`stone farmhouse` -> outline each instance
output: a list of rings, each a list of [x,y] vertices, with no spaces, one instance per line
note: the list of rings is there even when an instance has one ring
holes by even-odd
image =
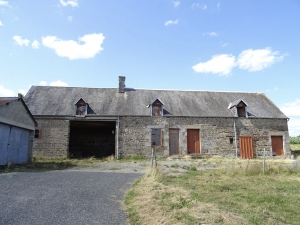
[[[71,157],[75,158],[92,157],[103,157],[111,155],[118,157],[135,155],[150,156],[152,148],[156,149],[157,155],[166,157],[173,155],[183,156],[189,154],[212,155],[247,158],[262,157],[264,148],[267,156],[275,155],[289,157],[290,153],[288,126],[288,119],[271,100],[261,93],[223,92],[200,91],[150,90],[125,88],[125,77],[120,76],[119,81],[119,88],[93,88],[38,86],[32,86],[25,98],[25,102],[39,125],[36,130],[33,156],[38,157]]]

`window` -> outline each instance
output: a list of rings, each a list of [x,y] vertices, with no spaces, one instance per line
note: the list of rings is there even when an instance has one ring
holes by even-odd
[[[238,117],[246,117],[246,112],[245,107],[237,107],[237,111]]]
[[[36,139],[40,139],[41,137],[41,128],[35,128],[34,137]]]
[[[233,138],[228,139],[230,140],[230,144],[233,144]]]
[[[151,145],[154,146],[161,146],[162,144],[162,140],[161,129],[152,129],[151,138]]]
[[[153,116],[162,116],[163,114],[163,105],[164,105],[162,101],[158,98],[157,98],[153,101],[151,101],[153,102],[148,105],[151,106],[151,113],[149,113]]]
[[[153,103],[152,104],[152,116],[161,116],[162,114],[162,105],[160,101],[158,100],[157,100]]]
[[[87,105],[88,105],[81,97],[75,104],[75,115],[82,116],[86,115],[87,113]]]
[[[233,107],[233,112],[236,117],[248,117],[247,106],[249,105],[242,99],[238,99],[240,100],[237,100],[229,104],[228,109],[232,109]]]

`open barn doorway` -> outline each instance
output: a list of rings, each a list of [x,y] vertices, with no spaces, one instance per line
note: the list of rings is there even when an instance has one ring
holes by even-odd
[[[70,131],[69,150],[69,154],[70,158],[88,158],[90,157],[101,158],[113,155],[115,154],[115,133],[116,121],[70,121]]]

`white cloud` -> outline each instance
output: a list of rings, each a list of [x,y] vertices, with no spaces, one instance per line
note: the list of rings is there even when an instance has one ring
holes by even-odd
[[[47,84],[47,82],[45,81],[41,81],[40,84],[42,86],[46,86]]]
[[[9,2],[8,1],[0,0],[0,6],[9,6]]]
[[[211,73],[218,74],[226,76],[230,74],[231,70],[236,66],[236,63],[235,56],[226,54],[223,54],[219,55],[214,55],[211,60],[208,61],[203,63],[200,63],[192,67],[195,72],[202,73]]]
[[[297,99],[293,102],[289,103],[285,103],[283,107],[281,107],[281,111],[288,116],[295,116],[300,117],[300,99]]]
[[[40,43],[36,40],[35,39],[32,43],[32,47],[36,49],[39,49]]]
[[[203,33],[203,37],[204,35],[208,35],[212,37],[217,36],[219,35],[215,32],[209,32],[207,33]]]
[[[66,19],[70,22],[71,22],[73,18],[74,17],[70,16]]]
[[[251,71],[249,72],[262,70],[267,67],[274,63],[283,59],[286,55],[281,55],[277,52],[272,52],[269,47],[264,49],[253,50],[251,49],[245,50],[241,52],[236,60],[236,56],[226,54],[216,55],[213,56],[212,59],[206,62],[202,62],[192,67],[195,72],[202,73],[214,73],[222,75],[228,75],[234,67],[238,67],[241,69]],[[276,86],[275,91],[279,90]]]
[[[55,81],[51,82],[50,81],[50,86],[59,86],[66,87],[69,85],[67,83],[60,80]]]
[[[103,49],[101,46],[105,38],[102,33],[98,33],[100,34],[90,34],[79,38],[79,42],[83,42],[85,44],[81,44],[72,40],[62,40],[56,37],[57,36],[52,36],[42,37],[42,44],[47,47],[50,48],[54,49],[57,55],[62,57],[66,57],[70,59],[70,60],[79,59],[85,59],[92,58],[98,53],[102,51]]]
[[[277,61],[283,60],[284,56],[284,55],[279,56],[279,52],[272,52],[270,48],[266,48],[264,49],[258,49],[256,50],[250,49],[242,51],[238,57],[238,65],[240,69],[251,71],[258,71],[262,70],[267,67],[268,67]]]
[[[26,45],[24,46],[28,46],[30,42],[28,39],[22,39],[22,37],[20,36],[13,36],[13,39],[17,45],[21,46]]]
[[[74,7],[78,7],[79,3],[78,5],[78,0],[71,0],[63,1],[65,0],[60,0],[61,5],[66,6],[70,5],[70,6]]]
[[[0,20],[0,26],[3,26],[3,24]]]
[[[229,45],[228,43],[224,43],[223,42],[222,47],[225,47]]]
[[[180,1],[173,1],[174,6],[175,8],[179,6],[180,5]]]
[[[0,97],[11,97],[15,96],[15,95],[14,91],[4,88],[5,87],[0,85]]]
[[[288,123],[290,136],[296,136],[300,135],[300,99],[296,99],[295,101],[290,103],[286,103],[280,108],[283,113],[287,116],[291,118],[290,119]]]
[[[175,25],[178,24],[179,20],[177,19],[173,21],[171,20],[166,21],[164,25],[167,26],[171,25]]]
[[[198,3],[193,3],[191,7],[192,9],[197,8],[201,8],[199,9],[206,10],[207,9],[207,5],[201,5]]]
[[[300,134],[300,118],[290,118],[289,122],[288,120],[289,135],[295,137],[295,136],[299,136]]]

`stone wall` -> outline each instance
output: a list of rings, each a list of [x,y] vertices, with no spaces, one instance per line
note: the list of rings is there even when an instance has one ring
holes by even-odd
[[[200,133],[200,150],[202,155],[218,155],[228,157],[235,157],[236,153],[236,143],[239,156],[239,145],[238,136],[252,136],[255,157],[262,157],[264,148],[266,151],[266,155],[270,157],[272,153],[271,146],[271,135],[283,137],[284,152],[286,157],[290,157],[289,137],[287,123],[287,119],[266,119],[244,118],[235,118],[236,122],[236,130],[237,138],[235,143],[234,118],[206,118],[184,117],[162,117],[158,116],[148,117],[141,117],[126,116],[120,117],[119,130],[118,135],[116,131],[116,144],[118,147],[118,153],[123,156],[143,155],[141,156],[151,157],[151,129],[159,127],[162,131],[162,145],[156,148],[158,156],[169,157],[169,129],[174,128],[179,129],[179,155],[187,155],[187,129],[199,129]],[[42,129],[41,138],[35,140],[34,149],[34,157],[67,157],[69,149],[69,120],[61,119],[40,119],[36,119]]]
[[[287,119],[263,119],[241,118],[236,118],[236,130],[237,138],[235,141],[234,118],[206,118],[178,117],[174,118],[170,117],[120,117],[119,149],[120,153],[127,156],[139,154],[148,157],[151,155],[151,128],[161,128],[163,136],[162,146],[157,147],[157,155],[162,156],[169,156],[169,128],[175,128],[179,129],[179,155],[187,155],[187,129],[200,129],[200,150],[202,155],[217,155],[229,157],[236,157],[236,143],[237,145],[237,152],[239,156],[239,136],[252,136],[255,157],[262,157],[264,149],[266,150],[266,157],[272,156],[271,143],[271,135],[283,136],[283,141],[285,156],[289,157],[290,153],[289,138],[287,123]]]
[[[69,120],[60,119],[46,118],[41,119],[39,118],[35,118],[38,124],[41,132],[39,138],[35,138],[34,145],[33,157],[42,158],[40,157],[51,158],[55,158],[68,157],[69,135]]]

